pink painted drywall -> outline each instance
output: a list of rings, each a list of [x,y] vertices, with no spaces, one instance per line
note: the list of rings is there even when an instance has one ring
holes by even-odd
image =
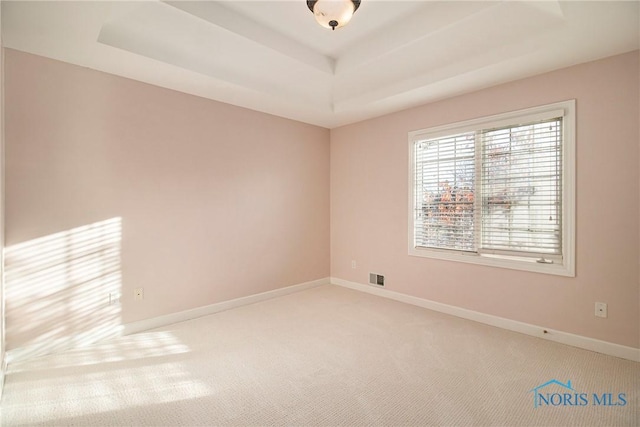
[[[387,289],[489,314],[633,347],[640,347],[639,266],[639,139],[639,56],[638,51],[533,77],[331,130],[331,276],[359,283],[368,283],[368,272],[385,274]],[[409,256],[407,234],[408,160],[407,135],[410,131],[569,99],[577,99],[577,277],[569,278]],[[609,317],[605,319],[594,317],[594,304],[597,300],[608,303]],[[351,269],[351,260],[356,260],[357,268]]]
[[[6,50],[5,74],[6,172],[6,241],[7,247],[113,218],[121,217],[122,322],[128,323],[323,278],[329,276],[329,130],[224,104],[13,50]],[[144,301],[134,302],[133,289],[144,287]]]

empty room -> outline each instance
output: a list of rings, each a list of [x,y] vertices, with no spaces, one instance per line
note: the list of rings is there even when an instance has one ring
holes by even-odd
[[[91,1],[0,1],[0,6],[1,49],[0,270],[0,424],[6,426],[640,426],[640,1],[405,1],[377,0]]]

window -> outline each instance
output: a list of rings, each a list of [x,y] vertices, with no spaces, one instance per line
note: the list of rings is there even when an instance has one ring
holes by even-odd
[[[575,153],[575,100],[408,133],[409,134],[410,167],[409,228],[409,254],[575,277],[574,257]]]

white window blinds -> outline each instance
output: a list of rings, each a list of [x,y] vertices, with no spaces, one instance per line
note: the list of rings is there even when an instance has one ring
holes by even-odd
[[[475,134],[471,132],[457,135],[420,141],[415,144],[415,192],[416,246],[467,251],[475,251],[474,189],[475,183]]]
[[[576,160],[575,156],[576,100],[570,100],[408,132],[409,164],[408,255],[566,276],[575,277],[575,210]]]
[[[478,130],[433,138],[416,139],[414,143],[414,241],[416,247],[542,258],[545,262],[562,256],[562,116],[535,122]]]
[[[488,252],[518,252],[526,256],[546,257],[550,255],[561,256],[562,249],[562,117],[535,123],[481,131],[482,151],[482,225],[481,250]]]

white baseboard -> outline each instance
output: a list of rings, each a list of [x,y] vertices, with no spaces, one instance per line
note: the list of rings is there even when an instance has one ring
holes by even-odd
[[[634,361],[640,362],[640,349],[621,345],[552,329],[508,319],[458,307],[416,297],[392,291],[372,285],[366,285],[332,277],[330,280],[332,284],[372,294],[462,318],[505,329],[596,352]]]
[[[227,310],[290,294],[330,283],[329,277],[320,279],[291,286],[222,302],[153,318],[135,322],[128,323],[123,325],[123,334],[127,335],[135,333],[142,332],[176,323],[201,317]]]

